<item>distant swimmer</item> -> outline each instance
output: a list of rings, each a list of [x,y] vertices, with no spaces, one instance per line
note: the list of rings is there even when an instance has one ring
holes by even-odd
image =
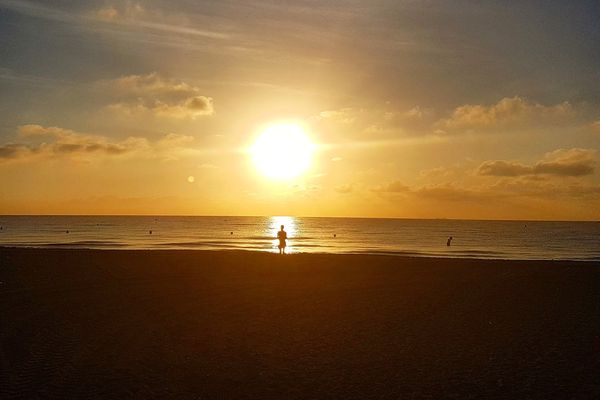
[[[153,231],[151,230],[149,230],[149,234],[152,235]]]
[[[233,231],[232,232],[231,230],[230,235],[233,235]]]
[[[277,233],[277,237],[279,241],[279,245],[278,246],[279,250],[279,254],[285,254],[286,243],[287,235],[286,231],[284,229],[284,225],[281,225],[281,230]]]
[[[451,246],[451,241],[454,239],[452,238],[454,237],[450,236],[447,241],[447,246]]]
[[[69,234],[70,233],[69,230],[66,230],[66,233]]]
[[[334,233],[333,236],[335,238],[338,236]]]

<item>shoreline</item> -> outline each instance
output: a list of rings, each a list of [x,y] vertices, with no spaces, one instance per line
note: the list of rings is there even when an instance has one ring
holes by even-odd
[[[540,258],[507,258],[483,257],[459,255],[452,257],[445,255],[443,256],[432,254],[403,251],[339,252],[305,252],[297,251],[293,253],[287,253],[286,256],[304,256],[308,255],[321,256],[365,256],[419,259],[454,260],[472,260],[489,261],[512,262],[548,262],[581,263],[589,264],[597,263],[600,267],[600,258],[576,258],[570,259],[564,258],[550,258],[546,259]],[[221,252],[226,253],[243,253],[274,254],[278,255],[276,248],[269,250],[237,249],[212,249],[168,248],[134,248],[126,246],[112,248],[110,247],[102,248],[78,246],[70,247],[68,243],[57,243],[50,245],[42,245],[38,246],[34,245],[0,245],[0,250],[17,251],[23,250],[34,251],[42,251],[46,250],[53,251],[128,252],[189,252],[193,253],[198,252],[217,253]]]
[[[245,251],[0,249],[0,398],[234,398],[238,399],[371,398],[599,398],[600,348],[600,270],[598,263],[559,261],[514,261],[361,255],[315,254],[286,255]]]

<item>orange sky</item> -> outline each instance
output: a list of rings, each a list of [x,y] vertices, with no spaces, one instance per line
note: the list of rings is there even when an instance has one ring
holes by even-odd
[[[542,9],[529,4],[506,8],[494,3],[473,6],[464,2],[363,2],[224,2],[133,1],[81,2],[76,7],[55,3],[0,0],[0,161],[0,214],[113,214],[270,215],[504,219],[600,219],[600,178],[596,169],[600,139],[600,108],[597,101],[600,32],[593,22],[594,10],[565,8],[560,2],[550,2]],[[258,171],[248,151],[262,130],[277,121],[292,121],[302,126],[316,146],[310,167],[299,177],[273,182]],[[531,21],[559,21],[552,30]]]

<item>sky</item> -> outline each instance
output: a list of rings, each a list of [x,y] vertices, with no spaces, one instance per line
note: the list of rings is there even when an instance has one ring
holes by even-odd
[[[0,214],[281,215],[422,218],[600,220],[600,175],[598,167],[600,136],[600,2],[592,1],[278,0],[162,0],[66,1],[0,0]],[[303,174],[288,180],[271,180],[255,167],[249,150],[264,129],[280,122],[300,126],[316,146],[309,168]]]

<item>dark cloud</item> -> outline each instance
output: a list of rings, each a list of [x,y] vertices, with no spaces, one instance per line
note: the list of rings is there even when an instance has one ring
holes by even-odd
[[[15,159],[23,156],[31,151],[29,147],[21,144],[8,144],[0,146],[0,160],[4,160]]]
[[[595,161],[591,160],[580,160],[582,161],[564,162],[559,161],[553,162],[541,162],[536,164],[533,168],[534,173],[539,174],[546,174],[568,176],[581,176],[593,174]]]
[[[478,171],[479,175],[498,176],[505,176],[510,177],[526,175],[533,173],[533,168],[529,166],[515,162],[502,160],[495,160],[491,161],[486,161],[479,166]]]
[[[186,105],[189,109],[203,112],[208,113],[212,113],[212,98],[207,97],[203,96],[197,96],[192,98],[191,98],[186,101]]]
[[[134,150],[133,148],[127,148],[121,145],[109,143],[89,143],[55,143],[44,147],[48,148],[51,152],[56,153],[72,154],[73,153],[104,153],[113,155],[126,153],[126,152]]]

